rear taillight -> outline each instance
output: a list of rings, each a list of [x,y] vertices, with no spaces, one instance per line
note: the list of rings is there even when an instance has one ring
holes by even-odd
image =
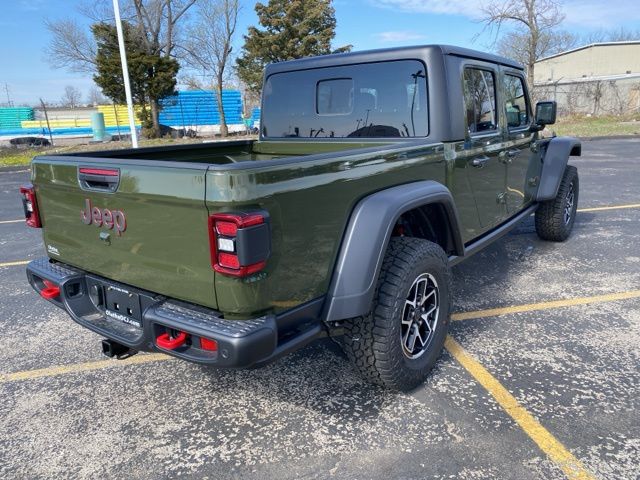
[[[26,223],[28,226],[36,228],[41,228],[41,223],[36,198],[35,191],[33,185],[29,184],[20,187],[20,194],[21,192]]]
[[[271,252],[271,238],[268,213],[264,212],[255,212],[253,213],[222,213],[211,215],[208,222],[211,256],[211,264],[215,271],[229,276],[242,277],[254,274],[260,271],[266,266],[266,262]]]

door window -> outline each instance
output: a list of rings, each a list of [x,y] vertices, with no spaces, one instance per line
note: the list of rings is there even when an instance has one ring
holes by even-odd
[[[465,68],[464,73],[464,91],[465,111],[468,130],[470,134],[489,132],[497,129],[497,117],[495,84],[493,72],[476,68]]]
[[[507,74],[504,78],[505,105],[507,122],[509,128],[516,128],[526,126],[530,123],[528,102],[525,93],[524,82],[521,77]]]

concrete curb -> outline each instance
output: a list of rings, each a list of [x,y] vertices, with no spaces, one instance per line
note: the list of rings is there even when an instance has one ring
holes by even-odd
[[[23,171],[28,171],[30,168],[30,164],[25,164],[27,165],[4,166],[0,166],[0,173],[7,173]]]
[[[639,139],[640,135],[636,134],[632,134],[630,135],[618,135],[604,136],[582,137],[577,137],[581,139],[579,140],[587,141],[608,140],[631,139]]]

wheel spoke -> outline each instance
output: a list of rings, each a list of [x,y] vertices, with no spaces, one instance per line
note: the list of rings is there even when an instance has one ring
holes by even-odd
[[[405,355],[410,358],[417,358],[427,350],[429,346],[438,322],[439,303],[438,284],[431,274],[425,273],[420,275],[415,279],[408,292],[402,312],[400,337]]]
[[[423,320],[428,321],[430,316],[433,312],[437,310],[438,306],[437,305],[433,305],[430,309],[423,313],[421,316]]]
[[[417,338],[420,342],[421,347],[424,347],[425,343],[426,344],[429,337],[429,335],[426,336],[425,339],[423,339],[421,334],[420,333],[420,329],[418,328],[416,328],[416,336]]]
[[[563,219],[566,226],[570,223],[573,214],[573,210],[575,199],[575,193],[573,187],[573,183],[569,186],[569,191],[566,198],[563,215]]]
[[[422,281],[418,283],[416,290],[419,291],[419,296],[415,298],[417,299],[416,300],[420,299],[420,304],[421,306],[424,301],[424,299],[426,295],[426,291],[427,289],[428,283],[427,279],[423,279]]]
[[[406,330],[406,332],[403,338],[403,345],[406,347],[404,348],[408,348],[408,338],[412,330],[411,326],[409,326]]]
[[[425,295],[424,296],[421,302],[421,305],[425,305],[423,304],[431,297],[435,295],[436,291],[435,289],[432,289],[430,292]]]
[[[408,340],[405,345],[406,345],[408,351],[412,353],[413,353],[415,347],[415,343],[418,335],[418,330],[419,329],[415,328],[415,323],[410,329],[411,334],[408,339]]]

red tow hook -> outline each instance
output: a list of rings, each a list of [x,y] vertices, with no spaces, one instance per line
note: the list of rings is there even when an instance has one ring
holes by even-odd
[[[175,338],[170,337],[169,333],[164,333],[160,335],[156,338],[156,342],[159,347],[170,350],[173,350],[185,344],[188,334],[185,332],[180,332]]]
[[[51,282],[47,280],[43,280],[45,288],[40,291],[41,297],[48,300],[54,299],[60,295],[60,288]]]

